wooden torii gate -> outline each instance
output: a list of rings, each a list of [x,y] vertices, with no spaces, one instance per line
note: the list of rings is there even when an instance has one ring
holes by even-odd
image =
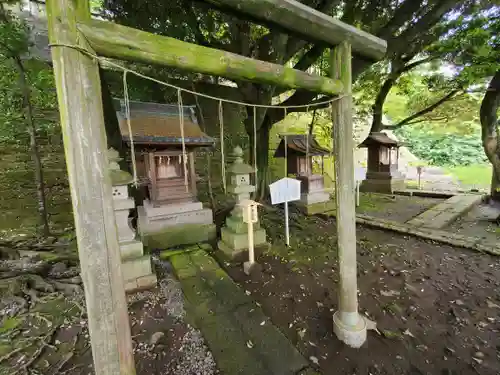
[[[91,19],[88,0],[47,0],[47,8],[50,40],[66,159],[72,199],[81,268],[84,285],[95,371],[96,375],[133,375],[135,371],[126,301],[121,274],[119,248],[112,204],[112,191],[108,172],[107,149],[98,65],[93,55],[167,66],[235,79],[243,79],[291,88],[300,88],[329,95],[347,95],[332,104],[332,113],[335,162],[338,242],[340,276],[339,309],[334,315],[334,331],[340,339],[354,347],[360,346],[366,339],[366,322],[358,315],[357,298],[355,213],[351,85],[351,51],[373,60],[383,58],[387,42],[343,23],[293,0],[207,0],[207,2],[248,15],[262,22],[276,25],[310,40],[322,42],[334,46],[331,78],[321,77],[286,67],[184,42],[171,38],[156,35],[108,22]]]

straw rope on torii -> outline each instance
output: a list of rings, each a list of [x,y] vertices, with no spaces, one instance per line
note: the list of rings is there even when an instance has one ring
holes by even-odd
[[[256,118],[257,108],[279,108],[284,109],[286,118],[289,109],[297,109],[306,108],[306,112],[312,107],[321,107],[339,100],[349,95],[346,94],[342,95],[326,100],[313,103],[296,105],[273,105],[257,104],[228,99],[215,96],[180,87],[170,83],[162,81],[139,72],[84,50],[77,46],[62,44],[50,44],[50,47],[64,47],[73,48],[92,57],[98,61],[123,71],[123,81],[124,101],[131,151],[134,156],[135,149],[130,118],[130,100],[128,90],[127,74],[131,73],[141,78],[149,80],[167,87],[176,89],[178,93],[179,123],[181,134],[184,164],[185,184],[187,187],[186,160],[187,162],[185,146],[182,105],[182,91],[186,92],[196,96],[204,97],[219,102],[219,123],[221,135],[221,148],[222,166],[223,184],[225,192],[226,180],[225,167],[224,162],[225,158],[223,142],[223,138],[222,103],[224,102],[253,108],[254,117],[253,126],[253,134],[254,142],[253,146],[254,154],[254,164],[256,183],[258,182],[257,157],[257,120]],[[136,162],[134,157],[132,157],[133,181],[134,185],[137,186],[138,182]]]

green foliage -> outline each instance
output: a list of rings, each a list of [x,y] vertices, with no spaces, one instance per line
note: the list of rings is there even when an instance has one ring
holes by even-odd
[[[2,56],[6,58],[18,57],[27,52],[29,47],[29,31],[25,22],[13,16],[12,13],[4,8],[3,4],[0,4],[0,57]]]
[[[403,127],[395,132],[400,137],[401,137],[411,151],[418,157],[428,162],[433,165],[444,166],[456,166],[460,165],[464,166],[485,163],[486,161],[479,134],[470,135],[450,134],[433,132],[432,127],[424,126]]]
[[[492,169],[491,165],[487,164],[470,164],[472,165],[451,167],[447,168],[450,173],[457,177],[457,178],[463,185],[468,186],[475,186],[477,187],[482,186],[486,187],[490,184],[492,177]]]

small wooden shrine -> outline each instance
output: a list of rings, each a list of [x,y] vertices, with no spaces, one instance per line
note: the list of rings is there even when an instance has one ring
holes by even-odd
[[[297,202],[300,205],[307,207],[321,203],[330,202],[330,197],[329,193],[325,191],[323,174],[324,170],[324,156],[329,154],[330,151],[320,146],[314,136],[305,134],[288,134],[280,136],[281,140],[274,154],[274,158],[284,158],[287,165],[287,174],[295,174],[297,179],[301,181],[301,200]],[[321,174],[315,173],[313,169],[313,157],[321,157]]]
[[[213,223],[212,211],[203,207],[197,198],[195,163],[195,149],[202,147],[212,147],[215,141],[200,130],[193,107],[153,103],[130,101],[130,126],[132,130],[138,176],[140,183],[140,188],[144,190],[145,199],[142,206],[138,206],[138,229],[142,236],[148,238],[148,245],[164,248],[184,244],[195,243],[208,239],[206,235],[207,229],[212,236]],[[129,125],[122,101],[115,101],[120,130],[123,141],[130,145]],[[182,130],[180,107],[182,111]],[[161,234],[160,238],[154,234]]]
[[[381,132],[373,132],[358,146],[361,148],[367,148],[367,168],[366,179],[360,184],[360,191],[371,192],[392,193],[396,190],[403,190],[405,186],[404,183],[404,175],[398,171],[399,153],[399,148],[401,145],[398,141],[391,138],[386,134]]]

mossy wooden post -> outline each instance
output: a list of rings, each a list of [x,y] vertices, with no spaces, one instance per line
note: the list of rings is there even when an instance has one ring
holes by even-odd
[[[339,307],[333,318],[334,322],[334,330],[338,338],[350,346],[359,347],[366,341],[366,321],[358,315],[357,286],[356,237],[355,189],[354,176],[354,149],[352,109],[352,100],[351,47],[348,42],[342,42],[332,52],[332,76],[342,81],[346,96],[332,103],[333,143],[335,162],[336,203],[337,209],[336,214],[340,279],[339,288]]]
[[[61,45],[73,45],[86,50],[83,36],[79,35],[76,26],[77,21],[88,21],[90,17],[88,0],[47,0],[47,7],[50,41],[53,46],[52,55],[66,159],[71,192],[82,278],[84,285],[95,374],[100,375],[134,375],[135,371],[126,301],[120,265],[119,247],[112,203],[112,195],[110,179],[108,172],[107,149],[102,107],[100,82],[97,62],[77,49]]]

